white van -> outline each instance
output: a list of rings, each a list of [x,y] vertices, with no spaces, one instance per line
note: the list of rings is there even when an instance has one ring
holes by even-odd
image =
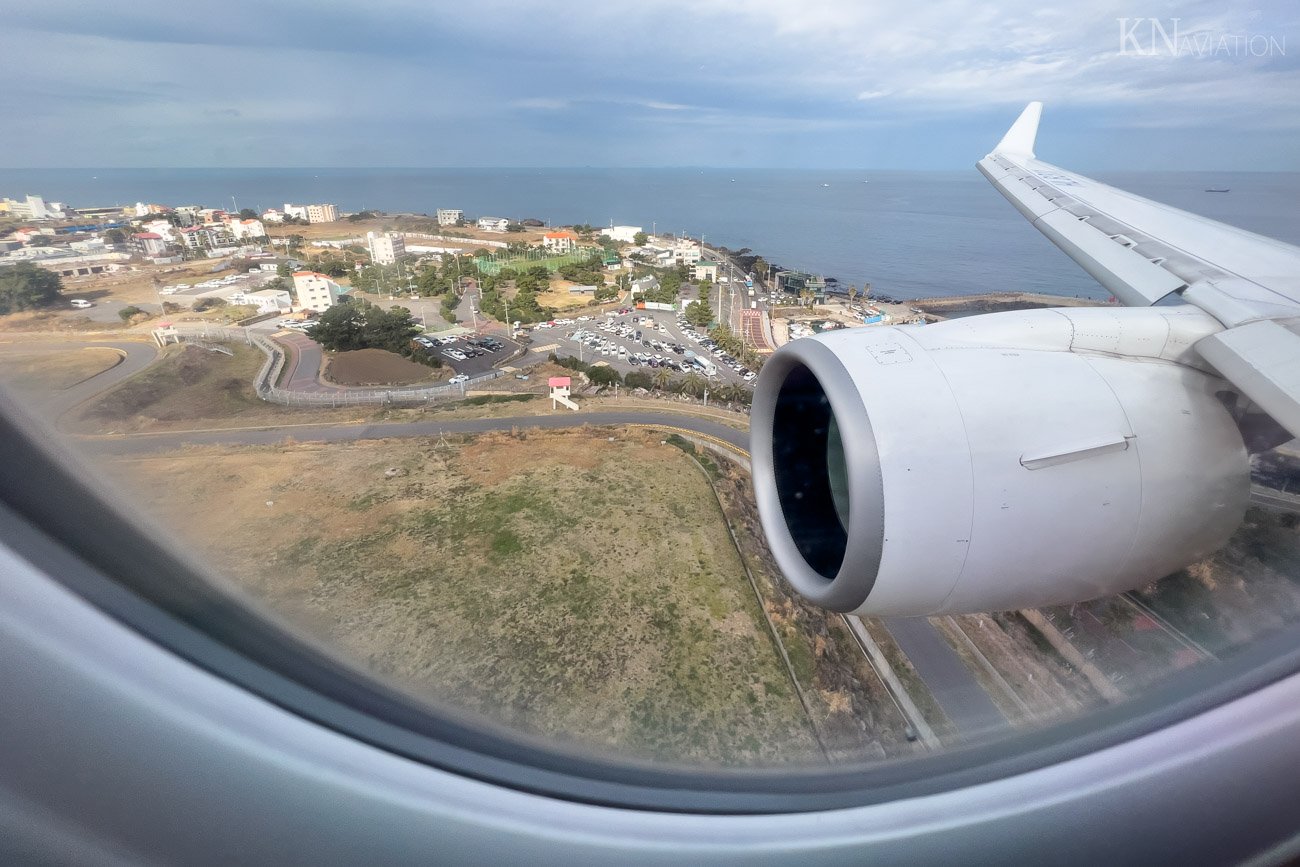
[[[83,299],[71,299],[69,303],[73,308],[80,309],[84,309],[94,307],[93,302]]]

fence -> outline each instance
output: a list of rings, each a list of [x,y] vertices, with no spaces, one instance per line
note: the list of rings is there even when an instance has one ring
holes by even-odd
[[[309,392],[286,389],[276,385],[286,363],[286,354],[282,347],[265,337],[244,328],[208,327],[172,327],[165,336],[181,341],[200,343],[214,341],[245,344],[256,347],[267,356],[252,385],[262,400],[288,406],[341,407],[359,405],[419,405],[443,399],[463,397],[470,387],[505,375],[504,371],[492,370],[476,376],[464,383],[453,385],[399,387],[384,389],[340,389],[321,392]]]

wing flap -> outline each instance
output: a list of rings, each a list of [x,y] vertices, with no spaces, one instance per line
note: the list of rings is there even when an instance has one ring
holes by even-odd
[[[1258,320],[1202,338],[1196,345],[1197,352],[1236,387],[1294,436],[1300,437],[1300,364],[1300,337],[1274,320]]]

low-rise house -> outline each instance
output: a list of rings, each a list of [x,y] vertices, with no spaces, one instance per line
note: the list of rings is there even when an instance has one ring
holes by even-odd
[[[577,237],[574,233],[563,230],[547,232],[543,238],[543,246],[549,251],[561,254],[573,252],[577,246]]]
[[[477,222],[478,227],[484,231],[503,232],[507,231],[509,224],[509,220],[505,218],[487,217],[480,217]]]
[[[695,280],[707,280],[716,282],[718,277],[718,263],[710,260],[701,259],[692,265],[690,271],[690,279]]]
[[[650,275],[631,281],[631,293],[636,294],[641,293],[641,294],[659,289],[660,285],[656,277]]]
[[[264,289],[253,291],[242,291],[231,296],[230,301],[235,304],[251,305],[255,306],[260,314],[273,313],[288,313],[292,308],[293,304],[291,295],[287,290]]]

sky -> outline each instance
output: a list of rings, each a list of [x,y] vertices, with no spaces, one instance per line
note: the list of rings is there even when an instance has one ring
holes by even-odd
[[[1080,170],[1300,170],[1300,2],[1045,2],[972,0],[890,3],[861,0],[586,0],[535,2],[401,0],[114,4],[54,0],[9,6],[0,33],[1,167],[346,166],[683,166],[964,170],[987,151],[1030,99],[1046,102],[1039,157]]]

